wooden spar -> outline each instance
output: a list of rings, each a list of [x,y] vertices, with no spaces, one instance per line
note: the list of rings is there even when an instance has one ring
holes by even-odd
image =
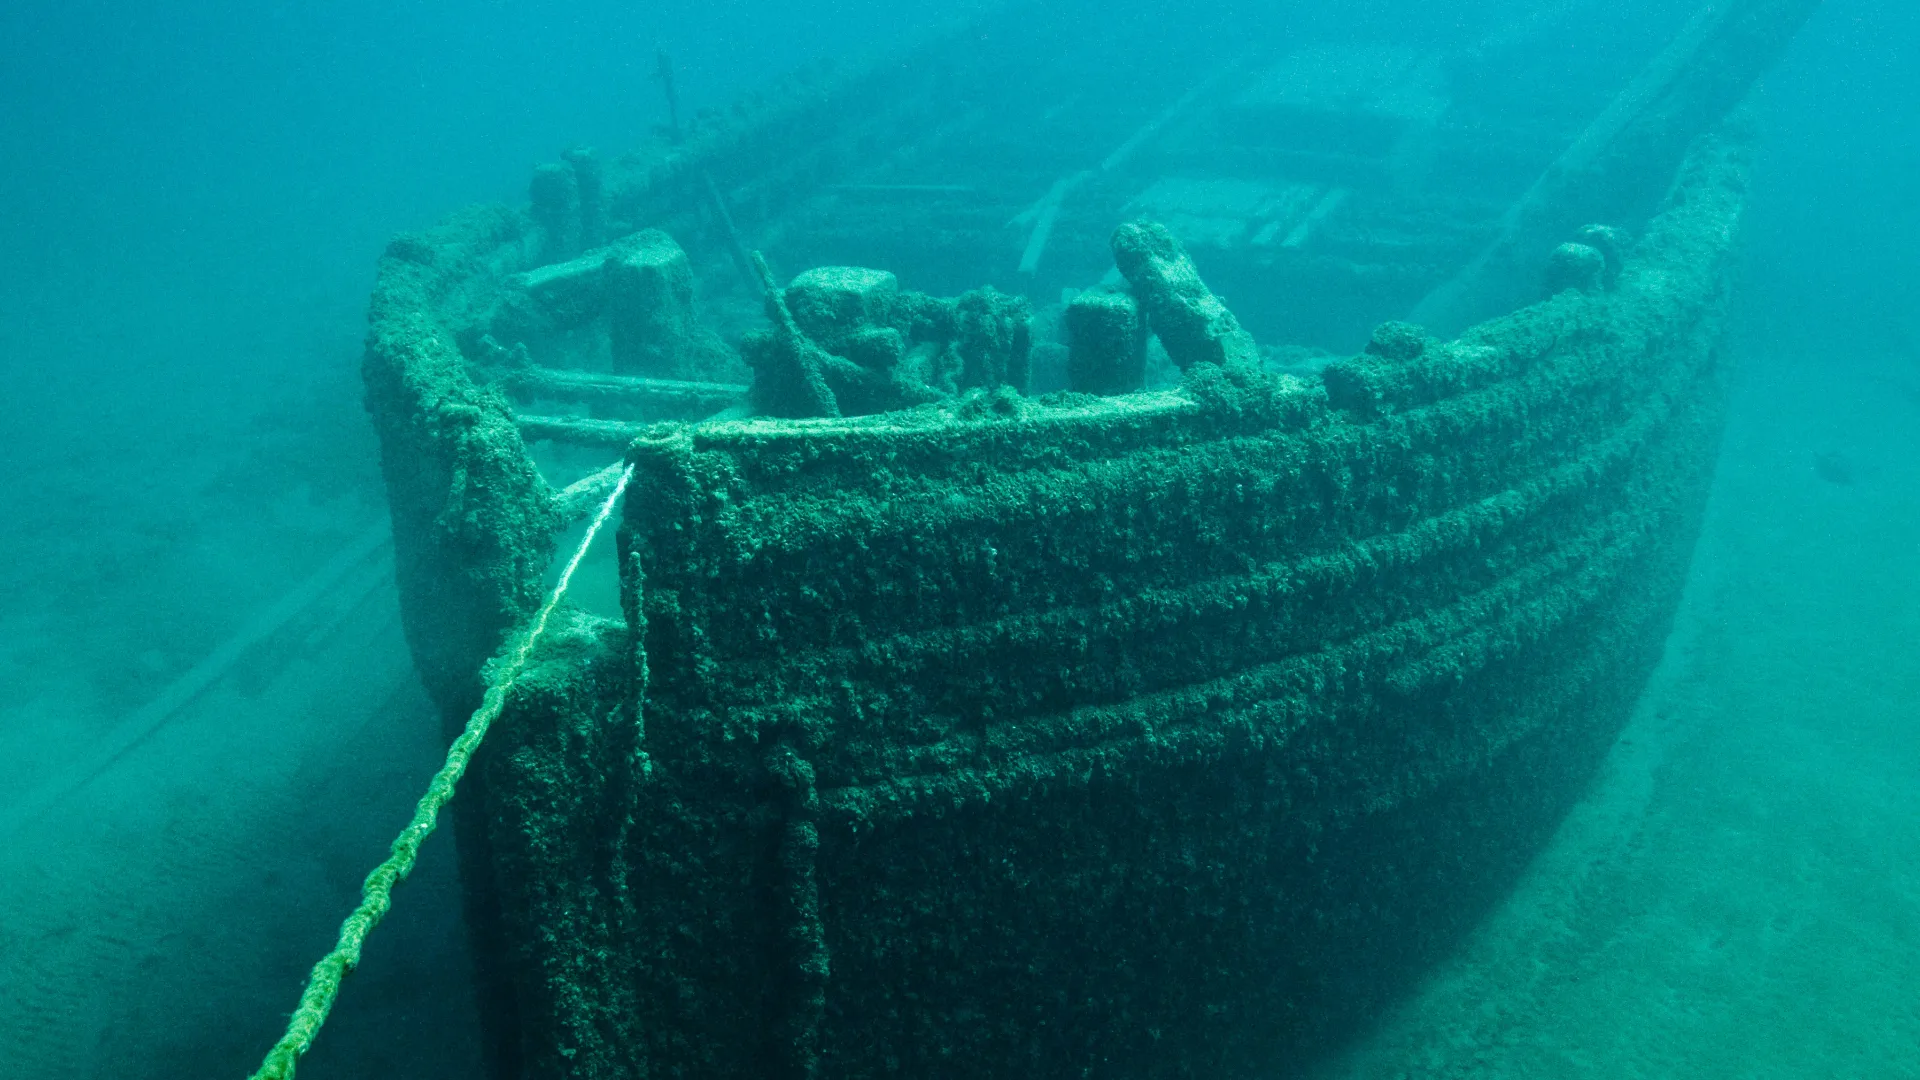
[[[1452,333],[1471,323],[1532,299],[1548,252],[1586,222],[1615,224],[1652,206],[1692,141],[1721,121],[1745,97],[1752,84],[1771,67],[1820,0],[1723,0],[1705,5],[1502,216],[1498,235],[1459,273],[1430,292],[1414,307],[1409,318],[1441,333]]]
[[[748,388],[737,384],[635,377],[564,369],[533,367],[516,370],[500,379],[500,385],[511,397],[523,401],[552,400],[607,406],[651,419],[699,419],[743,399]]]
[[[657,54],[656,78],[662,85],[669,116],[668,132],[671,142],[677,146],[683,141],[683,131],[679,117],[679,106],[676,83],[670,58],[664,50],[659,50]]]
[[[391,530],[384,520],[367,527],[307,579],[256,616],[150,700],[97,738],[90,752],[44,780],[0,812],[0,837],[10,838],[108,770],[146,742],[227,675],[247,655],[320,603],[391,543]],[[348,609],[357,608],[361,597],[391,580],[391,558],[383,558],[346,590]]]
[[[729,242],[729,250],[737,269],[751,287],[759,284],[758,277],[749,249],[742,238],[731,213],[719,189],[708,173],[702,170],[700,177],[710,204]]]
[[[648,425],[630,422],[599,420],[585,418],[520,415],[515,418],[522,437],[527,442],[552,441],[582,446],[624,448],[640,435]]]
[[[625,469],[625,461],[617,461],[577,481],[553,495],[554,506],[564,523],[570,527],[593,512],[619,484]]]
[[[1070,190],[1095,174],[1090,171],[1080,171],[1057,181],[1037,205],[1037,212],[1018,268],[1020,273],[1031,276],[1035,273],[1066,195]]]
[[[1246,57],[1239,57],[1229,62],[1190,90],[1166,109],[1135,131],[1093,169],[1079,171],[1057,180],[1045,195],[1008,223],[1014,225],[1030,225],[1030,230],[1018,269],[1024,276],[1035,274],[1065,199],[1072,191],[1091,179],[1122,166],[1172,122],[1178,119],[1205,95],[1242,68]]]

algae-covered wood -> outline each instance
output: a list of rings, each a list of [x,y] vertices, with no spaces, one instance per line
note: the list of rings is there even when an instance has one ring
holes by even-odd
[[[1331,1036],[1447,942],[1497,894],[1578,790],[1655,662],[1693,541],[1717,437],[1722,388],[1716,341],[1744,174],[1736,149],[1707,139],[1608,290],[1570,291],[1441,343],[1397,323],[1316,381],[1200,362],[1173,392],[1028,400],[1006,391],[866,418],[658,425],[639,439],[619,547],[626,625],[580,618],[519,692],[485,769],[492,863],[525,1071],[531,1076],[1260,1075]]]

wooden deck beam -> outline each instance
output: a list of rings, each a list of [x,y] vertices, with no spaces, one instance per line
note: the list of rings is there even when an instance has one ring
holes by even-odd
[[[526,442],[553,441],[582,446],[624,449],[646,428],[646,424],[624,421],[599,420],[581,417],[564,417],[522,415],[515,417],[522,437]]]
[[[633,416],[636,420],[697,419],[729,407],[744,398],[748,388],[738,384],[655,379],[605,373],[534,367],[516,370],[500,379],[499,384],[515,401],[552,401],[575,402],[598,406]]]

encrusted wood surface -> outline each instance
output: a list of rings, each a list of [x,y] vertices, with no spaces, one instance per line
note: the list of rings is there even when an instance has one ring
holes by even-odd
[[[1577,793],[1656,660],[1692,545],[1717,442],[1723,386],[1715,340],[1745,173],[1736,149],[1708,139],[1606,293],[1569,292],[1441,343],[1388,325],[1369,354],[1334,364],[1319,383],[1197,363],[1179,390],[1109,399],[978,394],[955,404],[855,419],[659,425],[641,439],[619,547],[628,626],[581,619],[523,686],[487,765],[493,885],[501,902],[528,1076],[1261,1075],[1334,1036],[1484,910]]]

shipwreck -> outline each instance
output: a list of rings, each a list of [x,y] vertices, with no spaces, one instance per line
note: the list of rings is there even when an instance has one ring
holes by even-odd
[[[394,241],[380,262],[365,361],[368,406],[381,438],[407,635],[425,683],[456,731],[482,698],[486,662],[541,603],[563,538],[626,477],[615,543],[587,559],[577,600],[554,614],[453,803],[490,1058],[500,1077],[1243,1076],[1283,1074],[1387,998],[1495,901],[1581,791],[1657,661],[1688,565],[1716,453],[1726,376],[1720,341],[1747,175],[1739,103],[1814,5],[1808,0],[1734,0],[1701,10],[1578,122],[1510,124],[1453,90],[1536,25],[1468,56],[1358,45],[1155,53],[1114,79],[1115,26],[1011,8],[874,67],[806,71],[613,158],[578,150],[534,172],[528,207],[477,207]]]

